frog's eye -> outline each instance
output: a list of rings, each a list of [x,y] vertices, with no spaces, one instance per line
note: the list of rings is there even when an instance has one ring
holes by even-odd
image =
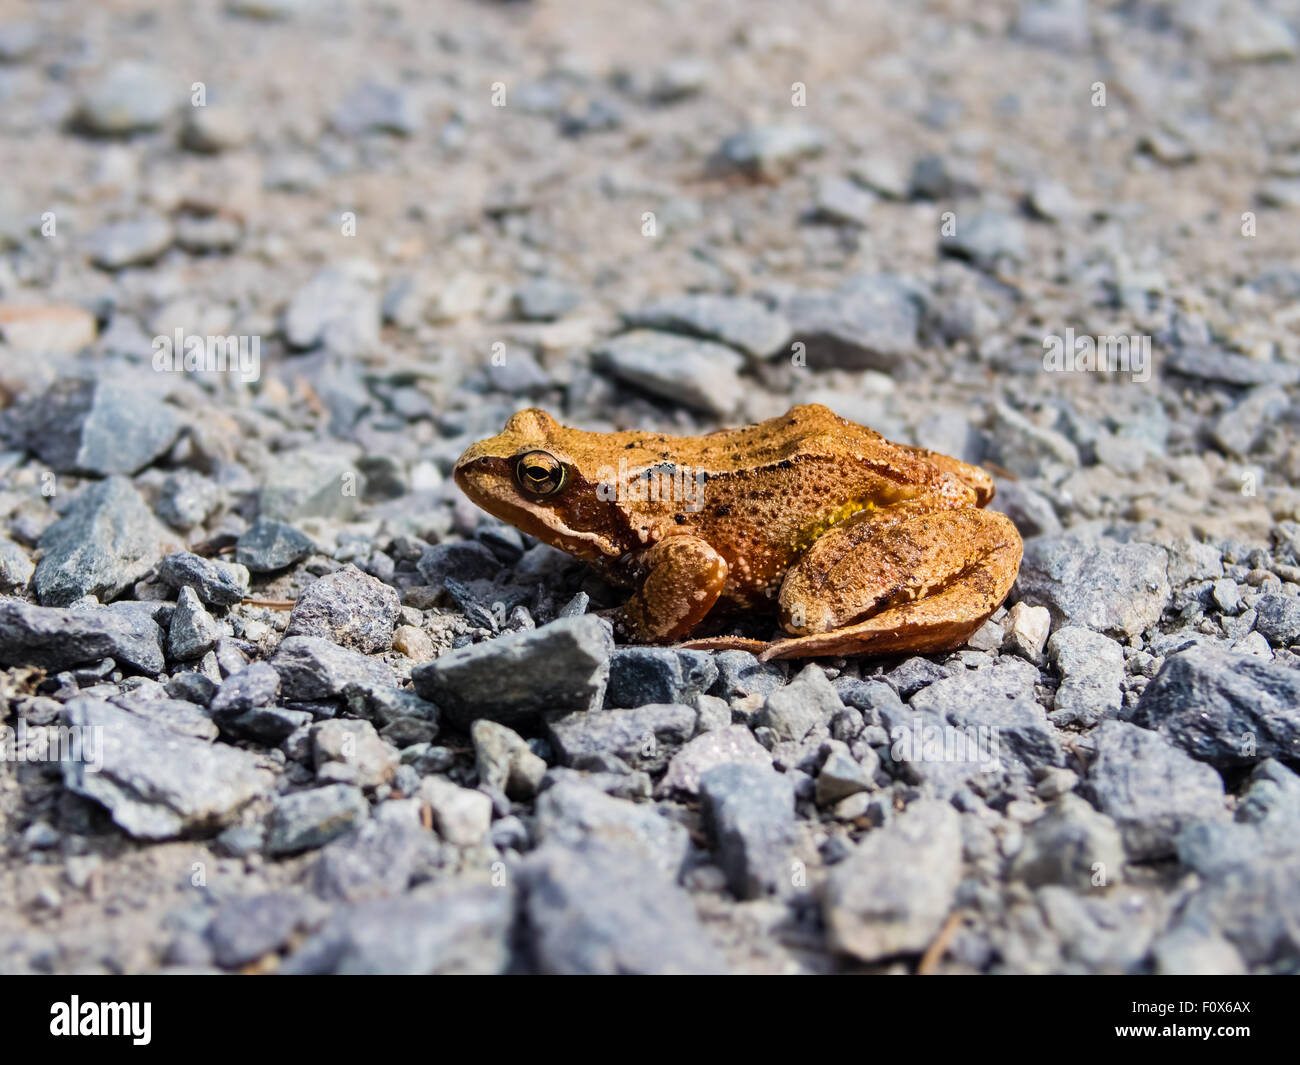
[[[528,493],[539,496],[546,496],[558,492],[565,482],[565,466],[549,453],[542,451],[530,451],[521,456],[516,463],[516,477],[521,487]]]

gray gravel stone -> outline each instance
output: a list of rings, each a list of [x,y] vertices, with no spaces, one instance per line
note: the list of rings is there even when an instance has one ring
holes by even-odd
[[[421,784],[420,796],[430,807],[435,828],[445,841],[466,848],[481,843],[488,833],[492,816],[492,800],[486,793],[459,786],[441,777],[429,776]]]
[[[1073,624],[1106,633],[1130,636],[1140,634],[1158,621],[1171,594],[1166,572],[1167,554],[1163,547],[1148,544],[1124,543],[1067,535],[1056,537],[1039,537],[1027,542],[1014,594],[1031,605],[1045,606],[1051,613],[1056,627]]]
[[[272,666],[263,662],[256,662],[237,672],[231,674],[222,681],[210,704],[210,710],[219,723],[224,719],[232,719],[252,709],[268,706],[274,703],[280,688],[280,675]]]
[[[63,518],[49,527],[38,542],[43,555],[34,575],[35,590],[43,606],[63,606],[89,594],[104,600],[110,600],[148,573],[171,541],[171,534],[155,519],[131,483],[123,477],[112,477],[84,488]]]
[[[236,544],[236,562],[254,573],[267,573],[286,568],[311,554],[316,549],[312,539],[289,524],[265,518],[260,518],[240,536]]]
[[[631,709],[613,709],[596,712],[580,711],[547,720],[548,736],[564,764],[578,768],[591,767],[604,755],[613,754],[634,768],[655,771],[664,767],[672,753],[689,740],[696,730],[697,713],[692,707],[680,704],[651,704]]]
[[[64,710],[65,723],[83,730],[83,736],[93,736],[100,751],[94,760],[69,760],[62,762],[64,786],[105,806],[116,823],[133,837],[149,840],[174,838],[189,832],[210,830],[228,823],[246,803],[271,791],[274,776],[254,755],[219,743],[210,743],[184,735],[103,701],[81,697],[69,701]]]
[[[771,755],[756,741],[748,728],[740,725],[730,725],[701,734],[693,739],[674,754],[657,789],[658,794],[667,795],[678,793],[694,796],[699,793],[702,775],[712,769],[724,765],[742,765],[772,767]]]
[[[288,699],[307,701],[339,698],[350,684],[392,686],[394,680],[391,670],[381,661],[341,647],[329,641],[313,637],[296,636],[283,639],[269,663],[279,673],[283,695]]]
[[[218,606],[231,606],[249,594],[249,573],[243,566],[202,557],[189,552],[175,552],[164,557],[158,567],[158,578],[173,589],[192,589],[203,603]]]
[[[843,709],[843,704],[822,669],[810,663],[786,686],[769,693],[754,723],[769,728],[782,740],[799,742],[815,730],[828,727],[835,713]]]
[[[629,332],[607,341],[592,352],[596,367],[627,383],[649,393],[715,416],[727,416],[736,413],[743,397],[744,386],[738,374],[745,360],[732,348],[710,341],[641,329]]]
[[[1238,655],[1214,647],[1196,646],[1169,656],[1143,692],[1134,715],[1135,723],[1158,731],[1194,757],[1220,768],[1249,765],[1266,758],[1277,758],[1290,764],[1300,764],[1300,672],[1250,655]]]
[[[348,783],[354,783],[364,789],[370,789],[392,782],[398,763],[397,753],[381,739],[371,722],[347,719],[338,719],[318,723],[311,727],[312,756],[318,775],[322,776],[331,767],[346,767]]]
[[[1300,383],[1300,367],[1234,353],[1210,346],[1192,345],[1177,347],[1168,354],[1164,363],[1166,370],[1197,379],[1215,381],[1237,386],[1269,385],[1284,385]]]
[[[292,347],[302,349],[318,346],[347,358],[367,354],[377,346],[381,321],[381,295],[378,270],[371,264],[363,261],[347,261],[323,268],[295,294],[284,313],[283,332],[286,342]]]
[[[780,308],[791,324],[793,341],[804,343],[808,367],[819,369],[874,369],[888,372],[900,368],[916,353],[920,313],[915,291],[902,279],[889,275],[860,275],[849,280],[835,292],[799,291],[780,301]]]
[[[981,269],[993,271],[1003,264],[1012,264],[1022,262],[1027,254],[1026,236],[1022,222],[1014,216],[996,211],[982,211],[972,215],[958,213],[955,232],[940,239],[940,248],[943,253],[969,260]]]
[[[362,571],[351,563],[342,569],[314,581],[300,594],[290,615],[286,636],[319,637],[360,652],[369,654],[389,650],[401,603],[396,590]]]
[[[780,177],[795,169],[801,160],[821,153],[826,145],[826,135],[819,129],[803,124],[787,124],[753,127],[728,137],[719,148],[719,160],[724,166],[738,170],[755,179],[772,180]]]
[[[704,652],[650,647],[626,647],[615,650],[610,661],[610,675],[605,700],[606,706],[626,708],[662,703],[692,703],[697,696],[711,690],[718,677],[718,670],[711,655]]]
[[[479,719],[473,723],[471,731],[480,783],[495,792],[517,799],[525,800],[534,797],[547,770],[547,763],[531,749],[525,740],[512,730],[494,721]]]
[[[218,507],[222,500],[221,490],[211,479],[188,470],[180,470],[168,475],[160,489],[156,510],[159,517],[169,525],[175,528],[186,530],[201,526]]]
[[[450,575],[461,581],[487,580],[494,577],[501,569],[501,562],[493,552],[483,544],[471,541],[455,541],[434,545],[424,550],[416,565],[425,584],[437,589],[443,588],[445,579]]]
[[[687,295],[664,299],[623,315],[624,321],[631,327],[683,333],[729,345],[755,360],[761,360],[786,347],[791,335],[791,326],[782,315],[749,298],[706,295]]]
[[[549,843],[529,856],[521,872],[527,928],[531,953],[540,972],[550,974],[690,974],[723,972],[726,966],[700,924],[689,896],[644,857],[591,845],[568,848]]]
[[[189,661],[201,657],[214,648],[217,642],[225,633],[203,606],[196,592],[190,587],[182,587],[170,622],[167,645],[170,658],[182,661]]]
[[[23,548],[9,539],[0,537],[0,592],[11,593],[25,589],[30,582],[36,567]]]
[[[611,849],[637,853],[673,877],[677,876],[690,848],[689,834],[682,825],[665,817],[652,805],[636,803],[606,794],[589,783],[574,779],[561,779],[541,793],[536,805],[536,828],[538,840],[575,848],[589,842]]]
[[[1057,630],[1050,638],[1047,645],[1048,656],[1062,677],[1054,699],[1052,720],[1056,725],[1077,724],[1091,726],[1104,717],[1114,716],[1121,708],[1121,689],[1125,668],[1122,648],[1114,640],[1086,628],[1071,625]]]
[[[1091,734],[1097,751],[1084,785],[1100,810],[1116,820],[1122,832],[1126,850],[1134,860],[1157,859],[1174,853],[1177,834],[1190,823],[1223,819],[1226,815],[1223,781],[1213,768],[1191,758],[1155,732],[1117,721],[1106,721]]]
[[[705,823],[715,843],[719,863],[726,874],[730,889],[740,898],[751,899],[782,892],[793,883],[791,853],[795,837],[794,812],[794,790],[789,779],[769,766],[730,764],[707,769],[699,779]]]
[[[787,672],[783,662],[760,663],[754,655],[745,651],[736,650],[719,652],[711,657],[718,670],[718,678],[709,690],[709,694],[725,699],[753,694],[766,695],[785,684]]]
[[[391,975],[487,975],[505,972],[510,962],[510,935],[514,919],[514,899],[511,890],[482,885],[466,886],[450,884],[417,895],[363,902],[338,908],[319,932],[291,957],[281,971],[288,974]]]
[[[1011,865],[1011,876],[1032,887],[1048,884],[1062,885],[1083,891],[1105,887],[1120,881],[1123,875],[1124,853],[1119,829],[1111,818],[1094,810],[1085,800],[1068,793],[1059,798],[1046,812],[1026,829],[1022,846]]]
[[[232,900],[222,905],[209,926],[207,933],[216,963],[223,968],[235,969],[282,950],[294,934],[312,923],[314,907],[309,899],[286,892],[269,892]]]
[[[369,817],[370,807],[358,786],[344,784],[334,784],[327,786],[282,795],[277,798],[267,820],[267,851],[273,855],[289,855],[319,848],[351,830]]]
[[[366,478],[358,471],[355,453],[352,449],[317,445],[276,454],[275,461],[264,473],[258,499],[258,517],[289,523],[312,517],[346,520],[356,513],[358,499],[364,495]]]
[[[119,135],[157,128],[185,98],[187,86],[171,78],[165,70],[150,64],[128,60],[116,63],[99,73],[90,81],[80,99],[77,117],[82,126],[92,133],[103,135]]]
[[[1261,596],[1255,605],[1256,615],[1255,630],[1260,633],[1275,647],[1287,647],[1300,642],[1300,597],[1271,593]]]
[[[100,378],[72,377],[58,380],[26,409],[24,420],[26,445],[56,472],[104,476],[136,473],[169,449],[183,424],[179,411],[148,391],[123,383]]]
[[[128,668],[155,676],[164,669],[163,632],[151,618],[141,612],[106,607],[74,610],[40,607],[12,599],[0,600],[0,665],[32,665],[55,671],[93,663],[108,657]]]
[[[342,101],[332,116],[331,123],[335,130],[347,136],[358,136],[370,133],[387,133],[405,137],[415,134],[422,123],[420,109],[411,93],[399,87],[368,79],[355,87]]]
[[[596,710],[603,704],[614,640],[608,624],[591,614],[557,621],[538,629],[504,636],[491,641],[455,650],[411,670],[416,693],[433,702],[462,727],[482,716],[508,725],[535,718],[543,712],[563,709]]]
[[[513,296],[513,310],[520,318],[530,321],[552,321],[562,317],[577,306],[581,300],[581,293],[575,287],[547,278],[529,280],[517,288]]]
[[[848,857],[832,868],[822,904],[831,947],[868,963],[901,954],[916,954],[924,950],[939,930],[953,904],[961,874],[962,846],[958,815],[949,804],[933,800],[918,800],[886,825],[870,832]]]
[[[166,217],[156,213],[146,213],[134,218],[110,223],[100,227],[90,234],[88,240],[88,255],[93,264],[105,270],[114,271],[153,263],[170,249],[175,239],[175,230]]]
[[[327,844],[322,850],[312,870],[312,887],[317,896],[330,901],[358,902],[402,895],[418,873],[437,864],[438,846],[428,833],[415,824],[381,821],[376,819],[365,822],[358,829]]]

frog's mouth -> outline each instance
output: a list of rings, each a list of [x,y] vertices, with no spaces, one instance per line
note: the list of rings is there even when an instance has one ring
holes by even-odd
[[[512,460],[490,455],[474,455],[471,448],[457,463],[453,470],[453,478],[460,489],[480,508],[536,538],[586,561],[623,555],[623,551],[612,539],[598,532],[576,528],[570,524],[572,507],[566,504],[570,491],[563,491],[557,497],[529,500],[518,488],[504,494],[501,485],[513,485]],[[570,485],[573,492],[580,492],[581,485]]]

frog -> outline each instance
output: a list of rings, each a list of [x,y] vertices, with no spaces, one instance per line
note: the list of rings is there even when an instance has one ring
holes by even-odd
[[[897,443],[814,402],[754,424],[691,436],[634,429],[605,432],[568,428],[539,407],[513,413],[500,433],[471,445],[454,464],[453,480],[475,505],[512,526],[591,565],[611,584],[632,589],[626,602],[605,612],[622,642],[700,650],[748,650],[761,659],[932,653],[960,648],[1003,604],[1017,576],[1024,544],[1009,517],[988,507],[996,488],[987,470],[932,450]],[[712,634],[734,614],[762,610],[776,615],[773,640]]]

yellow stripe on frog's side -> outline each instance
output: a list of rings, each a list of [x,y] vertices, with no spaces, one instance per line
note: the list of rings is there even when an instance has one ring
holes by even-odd
[[[833,508],[818,516],[814,523],[802,530],[795,539],[794,548],[797,554],[801,555],[812,547],[827,531],[859,513],[878,509],[875,503],[851,501]]]

